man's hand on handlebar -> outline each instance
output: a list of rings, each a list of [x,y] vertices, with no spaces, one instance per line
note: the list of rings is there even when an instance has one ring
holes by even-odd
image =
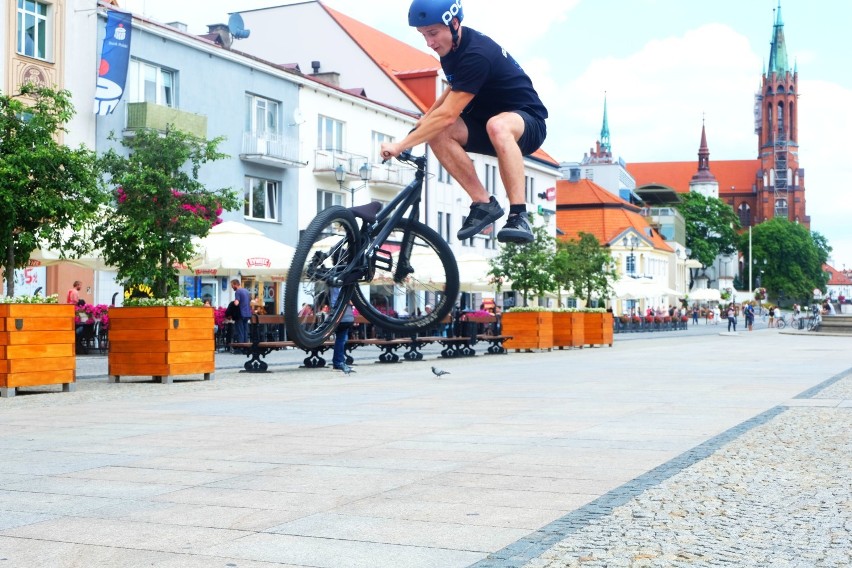
[[[380,154],[383,161],[387,161],[391,159],[400,155],[405,149],[403,146],[397,143],[390,142],[386,142],[381,144],[381,150]]]

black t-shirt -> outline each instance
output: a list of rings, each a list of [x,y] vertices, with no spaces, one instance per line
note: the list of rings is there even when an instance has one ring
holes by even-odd
[[[534,88],[530,79],[516,61],[502,48],[490,38],[468,27],[463,27],[461,44],[458,49],[441,58],[441,65],[452,90],[473,94],[474,98],[464,111],[476,118],[483,121],[502,112],[520,110],[542,120],[548,118],[548,113]]]

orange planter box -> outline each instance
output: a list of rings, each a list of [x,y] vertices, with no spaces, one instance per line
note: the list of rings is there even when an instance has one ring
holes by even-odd
[[[76,373],[75,335],[74,326],[74,306],[65,304],[0,304],[0,397],[15,396],[17,387],[62,384],[65,392],[74,390]]]
[[[553,341],[554,347],[561,349],[565,347],[582,347],[585,343],[585,313],[581,312],[554,312],[553,317]]]
[[[121,376],[151,376],[162,382],[171,383],[171,376],[182,375],[203,374],[205,380],[210,380],[215,370],[215,354],[213,309],[209,307],[123,307],[109,309],[110,320],[108,370],[111,382],[119,382]]]
[[[553,312],[507,312],[502,315],[502,334],[513,337],[513,339],[504,341],[504,348],[509,349],[521,350],[540,349],[550,349],[554,346],[553,335]]]
[[[587,312],[584,319],[585,323],[584,328],[584,342],[588,345],[613,345],[613,317],[611,312]]]

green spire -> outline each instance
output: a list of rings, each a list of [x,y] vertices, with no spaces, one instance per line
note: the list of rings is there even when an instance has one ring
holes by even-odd
[[[784,74],[790,70],[788,61],[783,26],[784,28],[781,12],[781,5],[779,0],[774,27],[769,60],[768,73]]]
[[[605,93],[604,105],[603,120],[600,143],[601,141],[601,147],[605,152],[611,152],[610,135],[608,124],[607,109],[606,95],[606,91]]]

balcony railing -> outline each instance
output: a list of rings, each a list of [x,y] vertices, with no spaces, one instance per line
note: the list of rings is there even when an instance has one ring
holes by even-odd
[[[207,138],[207,119],[205,115],[197,114],[175,108],[147,102],[127,103],[126,122],[126,130],[130,131],[143,128],[148,128],[165,131],[169,124],[175,128],[201,138]]]
[[[303,167],[307,165],[300,157],[300,144],[298,138],[271,134],[261,134],[250,132],[244,132],[242,142],[240,158],[247,161],[278,167]]]
[[[315,150],[314,173],[326,173],[333,176],[336,168],[341,165],[346,175],[355,179],[360,179],[360,168],[366,163],[370,168],[370,183],[402,187],[408,185],[414,178],[415,169],[396,163],[389,162],[385,164],[370,163],[369,158],[365,156],[338,150]]]

